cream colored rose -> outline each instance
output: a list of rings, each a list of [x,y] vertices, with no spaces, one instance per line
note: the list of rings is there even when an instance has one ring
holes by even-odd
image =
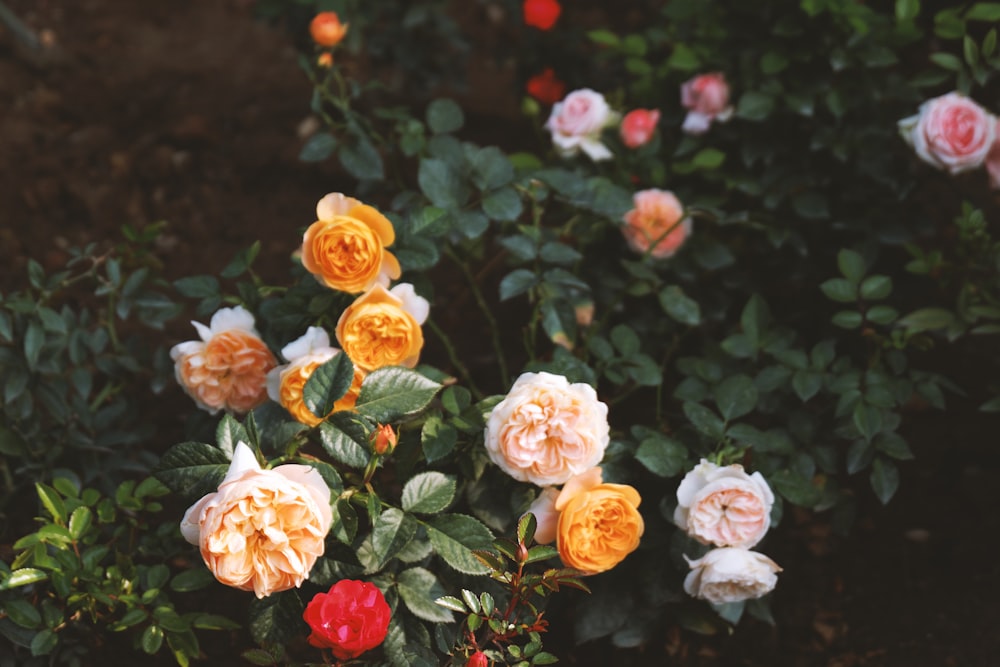
[[[181,531],[186,540],[198,546],[206,566],[221,583],[242,590],[252,590],[258,598],[301,585],[324,550],[324,539],[331,525],[330,490],[318,472],[310,466],[290,464],[263,471],[249,447],[242,442],[237,445],[229,471],[216,492],[208,494],[188,509],[181,523]]]
[[[426,299],[416,294],[412,285],[401,283],[388,290],[380,285],[376,285],[360,296],[341,314],[336,327],[336,337],[341,347],[355,365],[367,372],[386,366],[400,365],[412,368],[416,365],[424,342],[421,326],[429,314],[429,305]]]
[[[674,522],[699,542],[724,547],[751,548],[763,538],[770,526],[770,514],[775,496],[759,471],[749,476],[739,464],[721,467],[702,458],[700,463],[685,476],[677,490],[678,505],[674,515]]]
[[[782,570],[774,561],[762,554],[744,549],[731,547],[713,549],[702,558],[692,561],[687,558],[691,571],[684,580],[684,589],[689,595],[706,600],[715,604],[723,604],[761,597],[774,589],[777,582],[777,573]]]
[[[544,544],[550,543],[556,539],[559,513],[556,509],[556,501],[560,494],[560,490],[554,487],[545,487],[530,505],[527,512],[533,514],[536,520],[536,528],[534,539],[537,543]]]
[[[191,322],[202,340],[184,342],[174,346],[170,353],[175,363],[175,375],[179,384],[195,401],[200,408],[214,414],[221,410],[245,413],[267,401],[266,375],[278,362],[257,333],[253,315],[240,306],[232,308],[223,308],[216,312],[207,327],[199,322]]]
[[[317,204],[317,220],[306,231],[303,238],[302,253],[303,266],[327,287],[350,293],[361,293],[376,284],[386,285],[400,276],[401,268],[395,256],[385,249],[395,241],[393,224],[376,209],[357,200],[339,193],[330,193]]]
[[[596,391],[589,385],[581,383],[570,384],[564,376],[543,372],[521,374],[506,397],[492,409],[485,428],[485,446],[490,459],[515,479],[543,486],[563,484],[571,477],[595,466],[601,461],[609,441],[609,427],[607,419],[607,405],[597,399]]]
[[[284,407],[296,420],[309,426],[316,426],[324,419],[314,414],[305,403],[303,398],[304,386],[316,368],[325,363],[342,351],[330,346],[329,335],[319,327],[310,327],[305,334],[282,349],[282,356],[291,363],[276,367],[267,375],[267,391],[270,398]],[[345,395],[336,401],[331,412],[354,409],[366,373],[355,364],[353,381]]]
[[[555,148],[563,157],[572,157],[582,150],[593,162],[612,158],[612,153],[601,141],[601,135],[604,128],[618,122],[618,114],[612,111],[603,95],[590,89],[579,89],[571,92],[561,101],[554,105],[545,126],[550,131]]]

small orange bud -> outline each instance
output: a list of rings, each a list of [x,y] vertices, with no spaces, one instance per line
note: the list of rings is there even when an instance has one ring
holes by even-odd
[[[391,453],[397,444],[397,436],[391,425],[390,424],[380,425],[374,434],[374,440],[373,447],[376,454],[380,456]]]
[[[330,11],[317,14],[313,19],[310,25],[310,33],[314,42],[323,47],[333,47],[342,41],[347,32],[349,24],[341,22],[335,12]]]
[[[324,68],[328,68],[332,67],[333,63],[333,55],[329,52],[323,52],[318,56],[317,61],[317,66]]]

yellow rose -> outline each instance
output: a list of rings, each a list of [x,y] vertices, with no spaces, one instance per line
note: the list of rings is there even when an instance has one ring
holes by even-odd
[[[181,523],[181,532],[188,541],[197,545],[207,567],[221,583],[243,590],[251,590],[260,598],[301,585],[317,560],[324,552],[324,540],[332,522],[329,488],[315,469],[309,466],[290,464],[263,471],[249,447],[242,442],[237,445],[229,471],[216,492],[208,494],[188,509]]]
[[[644,522],[637,509],[642,499],[632,486],[602,483],[601,468],[594,468],[568,481],[556,501],[555,508],[560,512],[557,527],[557,547],[562,561],[566,566],[578,569],[590,575],[611,569],[637,548],[644,529]]]
[[[350,197],[337,193],[330,193],[317,204],[317,220],[306,231],[303,238],[302,261],[305,268],[327,287],[350,293],[363,292],[375,284],[386,284],[400,276],[401,270],[396,256],[384,249],[395,240],[393,224],[376,209]]]
[[[336,336],[341,348],[357,366],[368,372],[386,366],[400,365],[412,368],[416,365],[424,342],[421,325],[427,316],[429,306],[426,300],[415,294],[412,285],[402,283],[389,290],[377,284],[355,300],[342,314],[337,323]]]

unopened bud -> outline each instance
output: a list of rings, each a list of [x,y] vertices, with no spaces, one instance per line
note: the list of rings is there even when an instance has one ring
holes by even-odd
[[[310,25],[310,33],[313,39],[318,45],[329,48],[335,46],[343,39],[347,32],[348,27],[348,23],[341,23],[337,14],[331,11],[321,12],[314,17]]]
[[[522,541],[518,545],[516,554],[518,563],[525,563],[528,559],[529,555],[527,546]]]
[[[322,68],[328,68],[332,67],[333,63],[333,55],[329,52],[323,52],[318,56],[317,61],[317,65]]]
[[[382,456],[391,453],[397,444],[397,435],[390,424],[379,425],[373,436],[373,448],[376,454]]]
[[[466,663],[467,667],[489,667],[490,662],[485,653],[481,651],[475,651],[469,658],[468,662]]]

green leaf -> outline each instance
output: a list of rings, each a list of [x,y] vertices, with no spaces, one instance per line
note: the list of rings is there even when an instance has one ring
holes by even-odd
[[[320,425],[320,442],[324,450],[336,461],[354,469],[362,469],[366,467],[371,457],[371,452],[367,446],[358,441],[359,432],[355,429],[345,430],[330,422],[325,422]]]
[[[171,590],[183,593],[204,589],[216,581],[214,575],[207,568],[199,566],[195,566],[190,569],[182,572],[173,577],[170,583]]]
[[[446,423],[437,415],[431,415],[424,423],[421,432],[421,448],[428,464],[443,458],[452,452],[457,442],[458,432],[454,427]]]
[[[4,590],[14,588],[31,584],[46,580],[48,576],[44,571],[34,568],[27,567],[15,569],[0,585],[0,590]],[[9,604],[9,601],[2,603]]]
[[[464,123],[464,115],[461,107],[454,100],[443,98],[432,100],[426,111],[426,123],[433,133],[440,134],[454,132],[460,129]]]
[[[426,195],[433,205],[448,210],[457,209],[464,203],[465,197],[460,176],[448,163],[441,159],[433,158],[423,158],[420,162],[418,169],[418,183],[422,192]]]
[[[414,615],[423,620],[434,623],[449,623],[454,620],[451,611],[434,601],[442,598],[445,591],[434,575],[429,571],[419,566],[402,571],[398,576],[396,582],[399,593],[405,605]]]
[[[866,441],[871,441],[875,434],[881,430],[883,422],[882,409],[859,402],[855,407],[852,416],[854,424],[860,434],[864,437]]]
[[[58,645],[58,635],[53,630],[47,629],[43,629],[32,638],[30,645],[31,656],[35,657],[48,654]]]
[[[737,105],[736,114],[742,118],[753,121],[760,121],[766,119],[774,109],[775,103],[774,97],[768,94],[756,91],[748,91],[741,96]]]
[[[269,595],[261,599],[250,599],[248,612],[250,633],[254,641],[262,645],[286,644],[296,637],[304,634],[306,627],[302,617],[304,607],[295,589]]]
[[[391,423],[416,414],[426,407],[442,387],[442,385],[410,369],[401,367],[384,367],[371,372],[364,381],[355,408],[358,413],[368,417],[381,424]]]
[[[880,458],[876,458],[873,463],[869,479],[872,488],[878,498],[882,504],[887,504],[892,498],[899,486],[899,473],[897,467],[890,461]]]
[[[907,330],[907,333],[912,334],[930,330],[942,329],[951,325],[955,320],[955,316],[951,311],[941,308],[934,308],[932,307],[919,309],[910,313],[898,320],[898,324]]]
[[[876,324],[887,325],[895,321],[899,314],[896,309],[885,305],[877,305],[868,309],[865,314],[865,318]]]
[[[844,303],[849,303],[857,300],[857,287],[848,280],[844,278],[832,278],[821,283],[820,288],[826,297],[832,300]]]
[[[486,192],[510,184],[514,177],[514,168],[507,156],[498,147],[491,146],[480,149],[470,154],[469,159],[472,164],[472,181],[481,191]]]
[[[918,16],[920,9],[920,0],[896,0],[895,7],[895,14],[897,21],[901,22],[910,21]]]
[[[333,513],[333,518],[331,528],[331,533],[341,542],[350,546],[356,537],[359,523],[357,513],[351,505],[349,500],[341,498],[336,501],[332,507]]]
[[[157,469],[153,472],[153,476],[176,493],[188,498],[200,497],[216,490],[227,472],[231,459],[219,449],[207,444],[195,442],[184,442],[171,447],[161,458]]]
[[[507,186],[493,191],[485,195],[482,201],[482,212],[491,219],[501,221],[514,221],[521,215],[523,208],[521,199],[515,188]]]
[[[379,514],[375,522],[372,533],[372,545],[378,564],[378,570],[405,547],[416,534],[418,525],[414,517],[397,508],[389,508]]]
[[[231,415],[225,414],[220,421],[216,428],[216,442],[219,449],[231,458],[234,454],[236,445],[241,442],[249,444],[249,438],[245,428]]]
[[[699,431],[717,440],[721,439],[724,434],[724,422],[713,411],[706,407],[697,403],[688,401],[683,403],[683,410],[685,415],[694,427]]]
[[[698,302],[688,297],[678,285],[671,285],[662,289],[658,295],[660,304],[666,313],[677,322],[690,326],[698,326],[701,321],[701,314]]]
[[[971,7],[965,14],[965,19],[969,20],[987,22],[996,22],[1000,21],[1000,2],[978,2]]]
[[[478,575],[487,573],[488,569],[472,554],[472,550],[491,550],[493,536],[487,527],[474,518],[459,514],[447,514],[433,517],[426,524],[428,536],[436,552],[448,565],[462,573]]]
[[[161,647],[164,639],[164,633],[162,628],[156,625],[151,625],[146,627],[141,636],[140,641],[140,645],[143,651],[149,655],[153,655],[157,653]]]
[[[306,162],[320,162],[329,158],[332,154],[338,142],[333,135],[328,132],[318,132],[309,138],[299,153],[299,160]]]
[[[352,132],[350,136],[351,140],[342,145],[338,153],[338,157],[341,164],[351,175],[360,180],[381,180],[384,176],[384,167],[381,155],[368,137],[360,132]]]
[[[619,37],[612,32],[606,29],[596,29],[585,32],[587,36],[593,43],[605,46],[616,47],[619,43]]]
[[[68,523],[68,529],[74,540],[80,540],[92,524],[93,515],[91,509],[85,506],[80,506],[73,510]]]
[[[182,278],[177,280],[173,284],[179,293],[185,297],[201,299],[218,296],[220,292],[219,282],[214,276],[208,275],[199,275]]]
[[[351,386],[354,376],[354,366],[347,354],[340,353],[336,355],[316,368],[307,380],[303,388],[303,400],[305,404],[313,414],[320,418],[325,418],[334,408],[336,401],[343,397]]]
[[[436,471],[431,471],[418,474],[409,480],[403,488],[401,502],[403,509],[409,512],[424,513],[437,513],[446,509],[454,499],[456,488],[456,483],[454,479]]]
[[[792,382],[793,389],[801,401],[806,402],[818,393],[822,386],[823,378],[823,374],[812,371],[800,370],[793,375]]]
[[[692,160],[693,165],[702,169],[715,169],[722,165],[726,157],[725,153],[715,148],[704,148],[697,153]]]
[[[859,284],[866,270],[865,262],[862,256],[855,251],[845,248],[840,250],[837,257],[838,267],[844,277],[854,285]]]
[[[504,276],[500,283],[499,290],[500,301],[504,301],[526,292],[535,286],[538,282],[538,278],[535,273],[527,269],[520,268],[515,270]]]
[[[51,487],[36,481],[35,486],[37,494],[47,512],[52,516],[55,521],[64,525],[68,517],[65,503],[59,493]]]
[[[466,607],[462,600],[452,596],[445,595],[438,597],[435,601],[436,604],[445,608],[462,614],[467,613]]]
[[[856,311],[849,311],[845,310],[837,312],[831,319],[833,324],[841,328],[850,329],[856,328],[861,325],[863,318],[862,314]]]
[[[878,300],[886,298],[892,292],[892,281],[888,276],[882,275],[872,275],[865,278],[861,283],[860,292],[862,298],[868,300]]]
[[[41,324],[35,321],[31,321],[28,326],[25,335],[23,345],[24,352],[27,365],[30,370],[35,370],[40,357],[41,350],[45,342],[45,333]]]
[[[635,454],[635,458],[647,469],[658,476],[667,478],[676,476],[685,470],[687,466],[687,448],[680,441],[661,434],[656,434],[642,440]]]
[[[751,378],[745,375],[735,375],[725,379],[714,389],[716,404],[724,418],[728,421],[745,415],[751,412],[756,406],[758,398],[758,392],[756,386]]]
[[[963,39],[963,53],[966,63],[968,63],[970,67],[975,67],[979,60],[979,52],[976,44],[972,37],[966,34]]]

